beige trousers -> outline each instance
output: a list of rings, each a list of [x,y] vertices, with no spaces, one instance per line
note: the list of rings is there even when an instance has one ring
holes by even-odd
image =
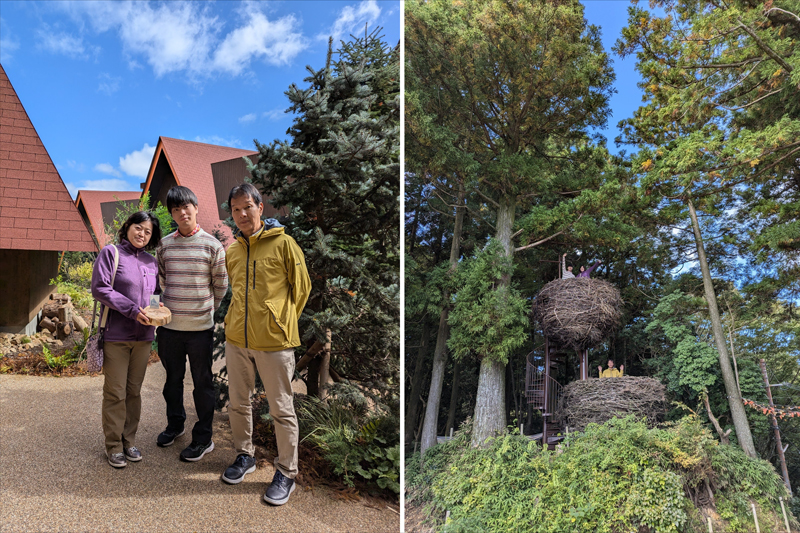
[[[107,454],[122,453],[124,447],[135,447],[135,438],[141,414],[141,387],[144,379],[152,343],[148,340],[139,342],[104,342],[104,353],[103,371],[105,378],[103,390],[102,419]]]
[[[252,441],[252,415],[251,396],[255,387],[255,377],[256,369],[264,385],[270,414],[274,422],[278,451],[278,456],[273,465],[285,476],[293,479],[298,473],[298,451],[299,429],[294,407],[291,383],[295,367],[294,352],[293,348],[275,352],[267,352],[237,347],[227,341],[225,349],[227,371],[229,378],[229,416],[235,448],[238,454],[254,455],[254,447]]]

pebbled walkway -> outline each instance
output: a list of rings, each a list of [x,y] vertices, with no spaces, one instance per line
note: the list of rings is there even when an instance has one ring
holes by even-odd
[[[101,425],[102,376],[65,378],[0,375],[0,532],[38,531],[91,532],[109,531],[156,532],[212,531],[217,532],[394,532],[400,529],[399,515],[387,508],[377,509],[364,502],[349,502],[333,499],[333,491],[321,486],[311,489],[297,488],[286,505],[276,508],[263,503],[262,496],[274,473],[272,465],[260,468],[238,485],[230,486],[220,480],[221,473],[235,458],[226,414],[215,414],[215,450],[196,463],[179,462],[178,453],[191,441],[190,430],[195,420],[188,367],[186,388],[187,432],[168,448],[158,448],[154,441],[165,425],[165,405],[161,392],[164,381],[164,368],[158,363],[149,366],[142,390],[143,409],[136,441],[144,459],[117,471],[107,464]]]

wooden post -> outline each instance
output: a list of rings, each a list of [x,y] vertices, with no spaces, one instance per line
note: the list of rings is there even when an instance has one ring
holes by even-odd
[[[777,424],[777,419],[773,411],[771,414],[772,425],[776,440],[777,450],[785,485],[791,496],[792,491],[785,459],[784,450],[781,440],[780,431]],[[760,359],[759,363],[762,371],[770,407],[774,407],[771,391],[766,368],[766,364],[764,359]]]
[[[713,533],[713,531],[712,520],[710,516],[707,517],[708,529],[709,533]]]
[[[760,529],[756,512],[755,504],[751,502],[751,506],[754,519],[755,526],[756,528],[756,533],[760,533]]]
[[[780,502],[787,533],[791,533],[791,531],[789,525],[787,514],[785,508],[784,501],[783,497],[779,497]]]
[[[545,373],[544,386],[543,407],[542,412],[543,418],[542,439],[543,449],[547,449],[548,417],[547,409],[548,410],[549,391],[550,385],[549,381],[550,375],[550,356],[549,339],[545,335]]]

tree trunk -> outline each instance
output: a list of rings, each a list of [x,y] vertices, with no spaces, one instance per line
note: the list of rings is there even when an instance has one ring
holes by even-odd
[[[320,354],[319,379],[319,384],[318,388],[319,392],[318,399],[325,399],[328,394],[327,388],[330,383],[330,367],[331,349],[332,331],[328,328],[326,331],[326,341],[322,353]]]
[[[461,363],[457,361],[454,366],[453,375],[453,384],[451,388],[450,404],[449,405],[448,416],[445,428],[445,434],[449,436],[449,430],[455,426],[455,417],[457,409],[458,399],[460,371]]]
[[[473,446],[482,446],[488,438],[505,431],[506,425],[505,390],[505,363],[484,358],[481,362],[475,412],[473,418],[473,432],[471,442]],[[513,247],[511,243],[511,238],[515,212],[514,199],[506,198],[501,201],[497,211],[496,239],[500,242],[509,258],[513,256]],[[510,285],[510,274],[505,274],[500,281],[500,286]]]
[[[446,350],[446,344],[449,337],[449,326],[447,322],[449,308],[445,303],[440,314],[440,320],[435,349],[431,380],[421,438],[421,454],[423,455],[428,448],[436,444],[436,432],[438,424],[438,413],[443,383],[447,355]],[[459,182],[459,190],[456,210],[454,230],[450,253],[451,272],[456,269],[458,262],[463,221],[465,210],[464,201],[466,194],[463,184]],[[449,294],[446,293],[443,302],[449,302]]]
[[[472,446],[483,446],[488,438],[501,434],[505,431],[505,404],[504,400],[505,384],[505,364],[485,358],[481,362],[475,411],[474,412],[472,442]]]
[[[427,320],[424,320],[422,330],[420,345],[417,357],[417,362],[414,371],[411,390],[409,394],[406,416],[405,433],[405,444],[410,445],[415,439],[415,431],[419,417],[421,394],[426,373],[426,359],[428,356],[428,346],[429,326]]]
[[[317,356],[308,362],[308,370],[306,383],[307,389],[307,395],[319,398],[319,381],[321,357]]]
[[[753,458],[757,457],[751,432],[742,401],[739,393],[727,348],[709,267],[705,253],[697,215],[691,199],[687,201],[692,222],[700,266],[702,272],[705,296],[708,304],[713,335],[718,351],[720,366],[738,442],[747,455]]]

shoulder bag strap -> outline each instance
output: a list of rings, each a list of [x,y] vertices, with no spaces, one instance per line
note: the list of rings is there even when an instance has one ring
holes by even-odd
[[[109,245],[114,249],[114,266],[111,283],[112,289],[114,284],[116,273],[118,267],[119,259],[119,253],[117,248],[113,245]],[[102,313],[102,317],[98,326],[98,329],[104,329],[106,324],[108,313],[108,308],[102,305],[101,306],[103,309]]]

